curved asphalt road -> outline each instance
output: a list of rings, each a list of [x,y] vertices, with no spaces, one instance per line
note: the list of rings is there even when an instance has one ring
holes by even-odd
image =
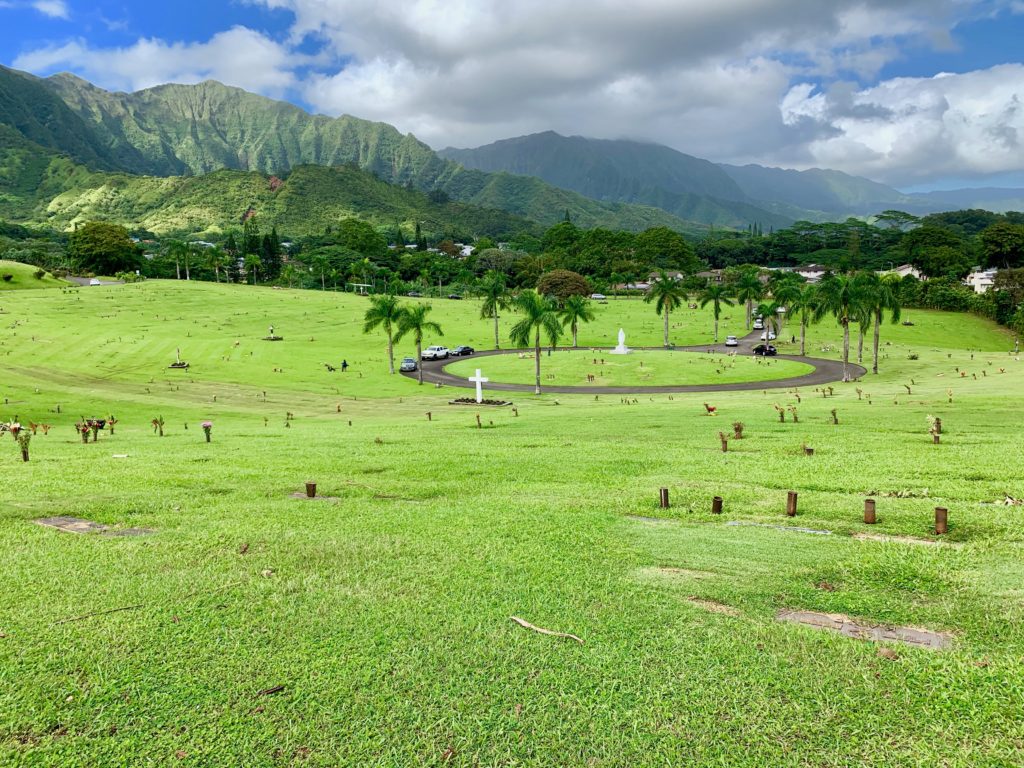
[[[842,380],[842,361],[789,355],[779,355],[775,358],[805,363],[814,367],[812,372],[801,376],[763,381],[715,384],[643,386],[572,386],[541,385],[542,392],[565,394],[614,394],[689,393],[731,391],[742,391],[817,386]],[[444,369],[450,364],[468,359],[463,357],[421,362],[423,381],[450,386],[475,389],[475,384],[462,377],[447,373]],[[760,343],[760,331],[754,331],[741,339],[738,347],[727,347],[723,344],[679,347],[673,350],[703,353],[729,353],[734,351],[741,355],[753,355],[753,347]],[[534,393],[534,384],[516,384],[491,381],[486,386],[487,390]],[[471,359],[496,355],[517,354],[525,350],[515,349],[488,350],[475,353]],[[866,368],[852,363],[847,366],[852,380],[866,374]],[[635,351],[665,351],[665,347],[634,347]],[[579,347],[576,351],[610,351],[611,348]],[[572,351],[572,347],[556,347],[556,351]],[[416,379],[416,372],[402,372],[406,376]]]

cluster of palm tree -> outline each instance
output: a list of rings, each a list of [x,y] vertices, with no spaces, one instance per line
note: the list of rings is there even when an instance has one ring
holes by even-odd
[[[780,336],[787,317],[800,322],[800,355],[806,355],[806,330],[809,325],[820,321],[827,316],[834,316],[843,330],[844,381],[849,381],[850,325],[855,322],[858,327],[858,346],[857,363],[862,362],[864,341],[868,327],[873,325],[873,374],[878,372],[880,328],[887,316],[893,322],[900,320],[899,278],[891,275],[881,276],[873,272],[828,274],[818,285],[807,284],[791,273],[776,272],[765,284],[753,270],[743,273],[733,285],[713,284],[706,287],[699,297],[701,306],[712,305],[715,323],[714,336],[718,342],[718,322],[722,306],[732,306],[732,298],[746,306],[746,323],[748,330],[755,313],[763,318],[767,332]],[[663,281],[659,280],[652,287],[652,293]],[[667,317],[666,313],[666,343],[667,347]]]
[[[443,337],[443,332],[439,324],[427,318],[432,309],[430,304],[402,305],[396,296],[391,294],[378,294],[370,297],[370,305],[364,316],[363,332],[368,333],[378,328],[383,329],[387,337],[387,353],[390,373],[395,374],[394,355],[394,343],[411,334],[416,346],[418,361],[422,356],[422,340],[425,332],[431,332]],[[423,384],[422,369],[417,365],[418,383]]]

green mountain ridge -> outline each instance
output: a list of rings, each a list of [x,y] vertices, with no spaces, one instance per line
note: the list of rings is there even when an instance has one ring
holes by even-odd
[[[66,72],[42,80],[0,67],[0,79],[34,80],[43,90],[58,97],[82,123],[100,150],[97,164],[67,147],[57,147],[90,167],[115,168],[130,173],[157,176],[198,175],[226,169],[284,175],[303,165],[331,166],[353,164],[389,183],[409,186],[422,191],[440,191],[463,203],[504,210],[548,226],[562,219],[567,211],[582,228],[600,226],[633,230],[664,226],[696,236],[704,228],[652,206],[604,203],[521,176],[480,173],[439,157],[429,146],[387,124],[346,116],[335,118],[310,114],[292,104],[273,100],[212,81],[191,85],[163,85],[133,93],[108,92]],[[4,112],[0,112],[0,123],[11,124]]]
[[[783,227],[792,223],[793,219],[758,206],[723,170],[711,162],[687,155],[661,145],[623,140],[597,140],[577,136],[567,137],[548,131],[500,141],[474,149],[443,148],[438,154],[475,170],[529,175],[542,179],[548,183],[600,201],[654,206],[678,217],[711,225],[744,228],[755,221],[765,227]]]

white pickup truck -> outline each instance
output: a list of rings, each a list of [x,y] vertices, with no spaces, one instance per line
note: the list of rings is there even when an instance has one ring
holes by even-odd
[[[448,348],[444,346],[434,345],[422,351],[421,358],[423,360],[428,360],[447,359],[450,353]]]

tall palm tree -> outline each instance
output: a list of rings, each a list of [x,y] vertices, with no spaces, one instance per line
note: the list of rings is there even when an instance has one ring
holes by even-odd
[[[753,303],[761,299],[764,294],[764,288],[756,271],[745,271],[732,286],[736,297],[739,302],[745,303],[746,309],[746,329],[750,330]]]
[[[252,253],[244,255],[244,269],[247,271],[251,269],[253,277],[253,285],[256,285],[257,281],[257,270],[263,266],[262,260],[258,254]]]
[[[494,324],[495,349],[500,349],[499,324],[499,311],[509,309],[511,297],[508,291],[505,276],[496,270],[490,270],[483,277],[479,286],[483,299],[480,315],[481,319],[493,318]]]
[[[778,308],[785,308],[785,312],[778,316],[778,334],[781,338],[782,330],[784,323],[792,309],[791,305],[798,299],[801,293],[802,283],[799,277],[793,273],[783,272],[776,272],[777,276],[771,285],[772,298]]]
[[[574,348],[578,346],[577,342],[578,324],[593,321],[595,316],[589,299],[583,296],[575,295],[566,298],[562,307],[558,312],[563,325],[570,327]]]
[[[387,350],[390,374],[395,374],[393,344],[396,339],[393,336],[395,328],[399,323],[403,313],[403,309],[400,305],[396,296],[388,294],[370,296],[370,305],[364,316],[363,332],[368,333],[379,327],[383,328],[387,336]]]
[[[873,321],[873,361],[872,372],[876,375],[878,371],[880,328],[884,315],[888,311],[892,323],[898,322],[901,315],[901,303],[899,295],[900,278],[896,274],[883,275],[876,280],[872,290],[866,296]]]
[[[787,314],[791,317],[798,316],[800,321],[800,355],[804,356],[806,352],[806,330],[808,325],[818,320],[817,309],[819,300],[816,285],[804,285],[798,295],[790,299],[787,308]]]
[[[395,337],[395,341],[399,341],[407,334],[412,333],[416,345],[417,355],[417,360],[422,360],[422,341],[424,332],[428,331],[435,333],[439,336],[443,336],[443,332],[438,323],[428,320],[427,316],[431,310],[431,304],[416,304],[401,309],[398,321],[398,331]],[[419,385],[423,384],[422,371],[422,366],[417,364],[418,379]],[[393,373],[393,357],[391,361]],[[389,342],[389,355],[390,353],[390,340]]]
[[[207,266],[215,271],[215,280],[219,283],[220,270],[226,267],[227,263],[227,256],[223,249],[217,245],[208,249],[206,255]]]
[[[655,303],[656,312],[664,317],[664,344],[665,348],[670,348],[669,333],[669,315],[671,311],[678,308],[686,297],[685,289],[682,282],[669,276],[665,270],[661,270],[659,274],[652,282],[646,296],[643,298],[645,303]]]
[[[712,304],[714,321],[714,340],[717,344],[719,337],[719,320],[722,306],[732,306],[733,303],[730,298],[731,293],[728,287],[720,283],[712,283],[706,287],[699,297],[700,306],[703,307],[710,303]]]
[[[535,394],[541,394],[540,362],[541,358],[541,335],[542,329],[548,338],[551,346],[555,345],[562,333],[562,327],[558,317],[558,309],[554,300],[539,294],[533,289],[521,292],[515,299],[513,303],[516,309],[522,312],[523,318],[511,328],[509,336],[512,342],[519,347],[525,347],[529,345],[533,336],[535,356]]]
[[[849,325],[852,320],[856,320],[861,306],[864,302],[861,291],[862,285],[858,283],[855,276],[850,274],[831,274],[822,279],[818,286],[820,300],[818,310],[819,317],[829,313],[835,317],[843,329],[843,382],[851,381],[848,369],[850,344],[849,335]]]
[[[174,258],[176,266],[176,279],[181,280],[181,260],[186,256],[188,249],[188,245],[184,242],[177,239],[168,241],[167,248],[167,253],[169,257]]]

